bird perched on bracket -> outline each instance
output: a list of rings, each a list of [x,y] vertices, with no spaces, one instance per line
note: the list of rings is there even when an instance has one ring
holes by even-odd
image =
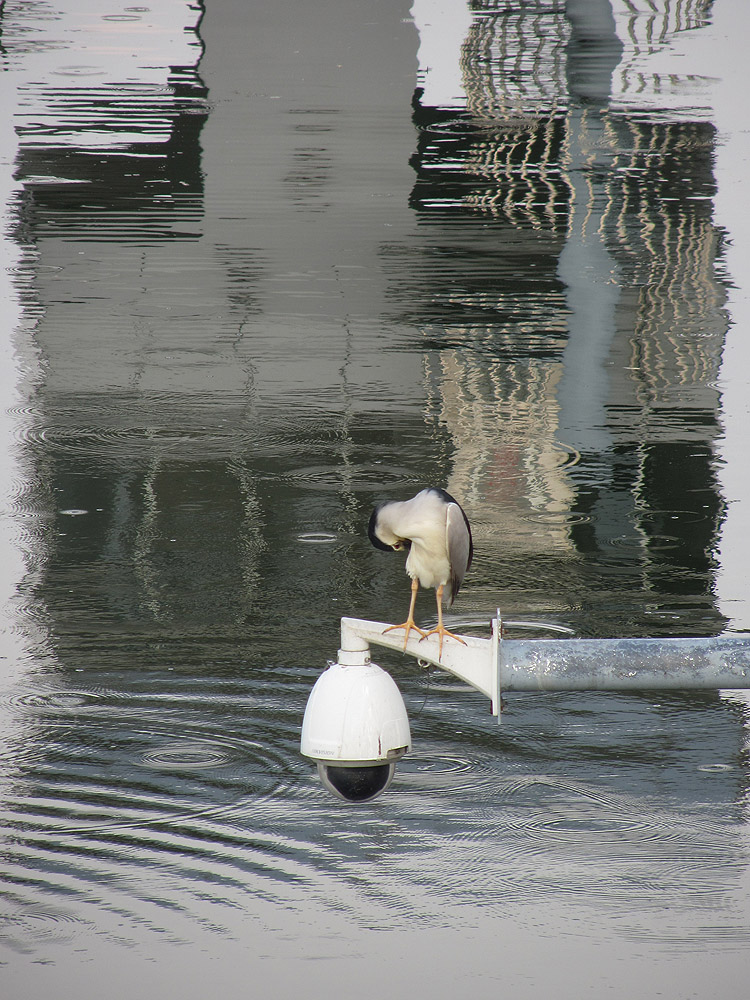
[[[442,655],[443,637],[448,636],[465,644],[463,639],[444,628],[442,617],[442,602],[446,586],[448,607],[453,603],[473,558],[473,545],[468,518],[458,502],[447,492],[439,488],[428,487],[409,500],[383,502],[375,507],[369,521],[368,534],[373,546],[386,551],[408,550],[405,568],[411,579],[411,598],[407,620],[401,625],[390,626],[386,631],[405,629],[404,650],[411,630],[418,632],[422,639],[434,634],[439,635],[439,656]],[[414,608],[420,583],[424,588],[435,588],[438,614],[438,626],[426,632],[414,623]]]

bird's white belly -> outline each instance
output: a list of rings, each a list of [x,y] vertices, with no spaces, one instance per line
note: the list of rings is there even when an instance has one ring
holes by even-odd
[[[412,578],[417,578],[422,588],[436,588],[447,583],[450,577],[450,564],[445,551],[438,555],[432,554],[425,548],[417,542],[413,541],[405,565],[407,574]]]

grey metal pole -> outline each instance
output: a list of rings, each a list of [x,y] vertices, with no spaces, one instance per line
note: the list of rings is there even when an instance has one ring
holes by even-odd
[[[683,690],[750,689],[750,634],[739,634],[705,638],[666,638],[501,640],[499,644],[499,685],[501,691],[543,691],[604,690],[634,691],[662,689]]]

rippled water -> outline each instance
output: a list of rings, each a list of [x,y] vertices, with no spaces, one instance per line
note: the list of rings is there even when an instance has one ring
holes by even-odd
[[[744,13],[715,4],[604,4],[281,3],[261,9],[238,0],[132,5],[41,1],[0,6],[6,143],[3,295],[2,636],[0,694],[0,974],[3,998],[93,997],[326,994],[356,989],[357,997],[494,995],[732,997],[750,968],[747,705],[741,694],[509,695],[500,728],[481,697],[451,677],[391,653],[377,654],[404,692],[415,742],[385,796],[357,808],[330,798],[299,751],[300,723],[311,684],[336,652],[341,615],[401,621],[409,594],[402,563],[370,547],[365,528],[373,502],[440,483],[461,499],[473,524],[476,558],[448,624],[482,635],[493,613],[578,635],[708,635],[750,629],[742,523],[750,490],[742,483],[746,368],[739,339],[747,299],[734,254],[746,244],[746,224],[726,211],[742,119],[722,88],[722,37],[740,37]],[[419,620],[434,620],[434,600],[422,594]]]

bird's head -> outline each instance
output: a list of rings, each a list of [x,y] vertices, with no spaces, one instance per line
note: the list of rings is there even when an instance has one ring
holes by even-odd
[[[375,547],[384,551],[400,551],[407,550],[410,546],[410,541],[396,534],[391,527],[387,516],[381,516],[384,509],[390,505],[381,502],[373,511],[368,526],[368,535],[370,540]]]

